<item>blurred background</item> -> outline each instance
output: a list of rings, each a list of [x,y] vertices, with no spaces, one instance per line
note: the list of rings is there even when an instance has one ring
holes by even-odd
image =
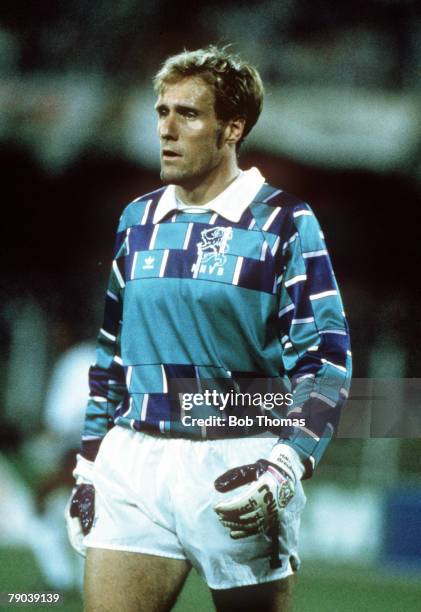
[[[421,593],[421,387],[418,383],[421,361],[419,266],[421,154],[421,9],[417,0],[282,0],[177,3],[166,0],[103,0],[29,3],[18,0],[3,0],[0,13],[0,165],[2,178],[4,247],[0,309],[0,516],[0,591],[58,590],[65,593],[64,610],[79,611],[82,564],[67,546],[61,514],[71,486],[71,474],[87,393],[86,370],[92,360],[118,218],[126,202],[160,185],[151,78],[167,55],[213,43],[226,44],[259,68],[267,89],[264,113],[245,145],[239,164],[245,169],[256,164],[269,181],[310,202],[323,227],[351,326],[356,381],[340,435],[330,446],[316,476],[306,486],[308,501],[302,528],[303,571],[297,589],[296,610],[306,612],[420,610]],[[192,575],[176,610],[212,610],[205,587]],[[389,408],[377,407],[377,425],[364,385],[373,380],[388,390]]]

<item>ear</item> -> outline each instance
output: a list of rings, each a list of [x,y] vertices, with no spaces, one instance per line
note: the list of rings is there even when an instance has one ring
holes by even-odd
[[[245,125],[245,118],[241,117],[236,118],[232,119],[227,122],[224,130],[225,142],[232,145],[236,145],[241,138],[243,134]]]

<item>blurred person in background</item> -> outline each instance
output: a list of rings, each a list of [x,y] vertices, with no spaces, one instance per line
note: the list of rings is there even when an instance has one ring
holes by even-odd
[[[136,199],[122,212],[106,300],[104,323],[98,338],[96,363],[90,370],[90,393],[80,453],[74,473],[76,484],[67,512],[70,541],[81,554],[86,554],[85,599],[86,610],[164,611],[172,608],[192,566],[207,581],[217,610],[291,610],[293,577],[300,564],[297,547],[300,516],[306,500],[300,480],[311,476],[330,440],[349,388],[350,360],[348,329],[322,232],[310,207],[298,198],[266,183],[258,169],[240,170],[238,163],[239,147],[260,116],[264,91],[257,69],[223,49],[212,47],[169,57],[155,78],[163,187]],[[244,415],[234,401],[222,410],[217,401],[185,405],[183,399],[192,380],[199,392],[211,378],[232,391],[240,388],[241,381],[256,379],[275,381],[286,377],[291,393],[291,405],[270,412],[262,405],[247,407],[253,411],[252,425],[229,425],[229,416]],[[271,425],[273,416],[287,415],[292,426]],[[258,415],[270,416],[265,435],[257,424]]]
[[[22,376],[22,352],[29,349],[30,356],[33,343],[41,355],[48,350],[58,354],[49,377],[39,416],[39,426],[37,429],[37,396],[35,392],[33,404],[29,400],[19,405],[15,398],[13,405],[20,416],[25,415],[22,423],[31,425],[20,434],[3,423],[2,434],[8,436],[8,446],[13,453],[0,454],[0,479],[1,483],[0,510],[7,519],[0,530],[0,544],[29,547],[41,570],[42,587],[62,591],[81,590],[83,569],[80,559],[69,545],[62,519],[63,509],[73,484],[72,473],[80,439],[80,430],[83,423],[86,398],[88,392],[87,373],[95,358],[95,345],[82,339],[85,334],[69,315],[56,318],[42,309],[37,310],[31,302],[26,303],[22,301],[20,309],[14,303],[14,311],[21,315],[14,318],[12,331],[19,335],[12,344],[15,356],[9,369],[17,368],[18,374],[9,370],[9,381],[15,382],[17,375]],[[37,377],[43,380],[43,361],[40,357],[29,361],[32,372],[30,380]],[[48,320],[49,324],[48,335],[42,323]],[[33,338],[46,344],[40,348]]]

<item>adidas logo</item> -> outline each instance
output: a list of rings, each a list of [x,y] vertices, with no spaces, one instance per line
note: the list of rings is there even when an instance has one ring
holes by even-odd
[[[149,256],[145,258],[144,263],[142,267],[143,270],[152,270],[154,266],[155,258],[151,256]]]

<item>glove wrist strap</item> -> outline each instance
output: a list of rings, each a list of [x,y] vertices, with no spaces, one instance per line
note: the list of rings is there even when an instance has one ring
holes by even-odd
[[[302,463],[300,458],[294,449],[287,445],[279,443],[274,446],[269,457],[269,461],[277,466],[281,471],[285,473],[295,482],[301,479],[304,472],[304,466]]]

